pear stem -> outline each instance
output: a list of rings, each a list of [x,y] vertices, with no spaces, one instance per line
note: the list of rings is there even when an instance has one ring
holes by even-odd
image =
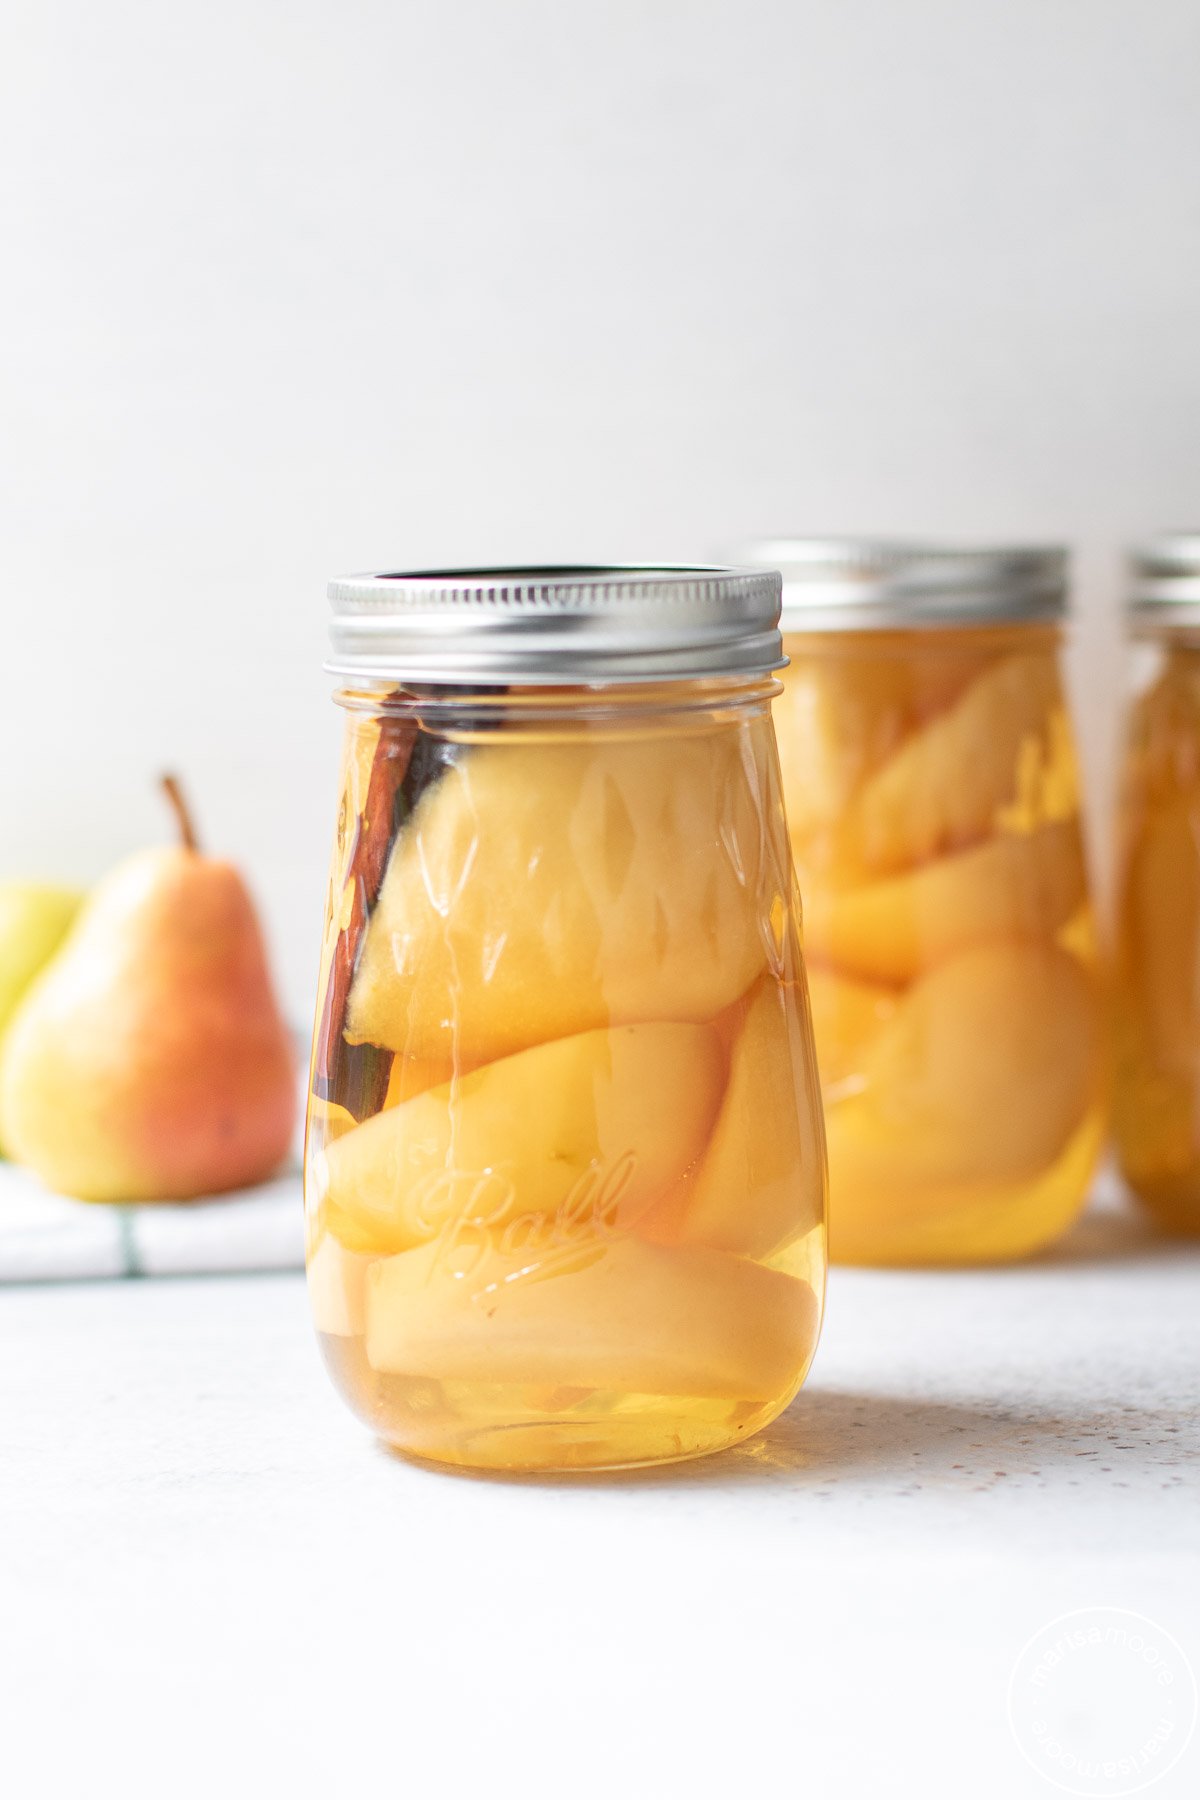
[[[177,777],[171,774],[165,774],[160,779],[160,785],[174,813],[178,825],[183,848],[193,852],[199,852],[199,845],[191,814]]]

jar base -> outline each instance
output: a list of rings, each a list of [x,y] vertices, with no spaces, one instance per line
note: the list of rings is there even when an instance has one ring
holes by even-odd
[[[335,1384],[357,1414],[389,1448],[414,1462],[469,1472],[530,1475],[612,1472],[687,1461],[735,1447],[765,1427],[788,1405],[801,1384],[802,1371],[787,1392],[772,1400],[733,1401],[726,1398],[619,1394],[577,1389],[538,1390],[480,1383],[444,1383],[377,1374],[369,1368],[356,1339],[320,1335],[321,1350]]]

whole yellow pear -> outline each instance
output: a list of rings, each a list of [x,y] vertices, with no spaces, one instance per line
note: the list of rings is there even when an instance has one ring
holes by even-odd
[[[9,1022],[30,985],[58,949],[79,908],[82,896],[74,890],[28,881],[8,881],[0,884],[0,1051]],[[5,1153],[0,1140],[0,1155]]]
[[[263,938],[250,895],[234,866],[200,854],[174,782],[165,783],[179,813],[185,841],[178,847],[146,849],[122,863],[95,889],[57,955],[30,988],[13,1019],[0,1068],[0,1134],[12,1153],[53,1189],[90,1201],[182,1199],[248,1184],[269,1175],[289,1149],[296,1103],[292,1047],[271,986]]]
[[[45,884],[23,881],[0,882],[0,1034],[5,1030],[26,989],[57,950],[78,911],[83,896],[78,891]]]

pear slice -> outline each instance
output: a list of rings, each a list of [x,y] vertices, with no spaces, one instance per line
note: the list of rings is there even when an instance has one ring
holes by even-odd
[[[900,997],[894,988],[839,975],[817,967],[809,969],[808,984],[822,1092],[826,1102],[861,1088],[863,1066],[878,1036],[895,1013]]]
[[[923,647],[915,656],[910,642],[897,634],[881,632],[833,644],[827,635],[789,634],[786,648],[792,662],[780,675],[782,690],[773,707],[790,827],[796,842],[811,855],[814,839],[836,829],[860,784],[904,746],[911,733],[954,701],[966,685],[986,667],[987,652],[970,636],[958,642]]]
[[[854,976],[883,983],[906,984],[932,966],[986,940],[1011,937],[1050,938],[1070,919],[1086,895],[1086,871],[1079,824],[1073,819],[1048,824],[1033,832],[1001,836],[898,876],[844,889],[817,881],[805,887],[805,954]]]
[[[1187,648],[1172,650],[1157,680],[1131,706],[1126,726],[1125,764],[1123,774],[1126,801],[1135,807],[1152,806],[1169,801],[1183,790],[1194,789],[1200,772],[1200,679],[1197,675],[1194,652]]]
[[[443,1059],[436,1062],[423,1061],[398,1055],[394,1057],[383,1104],[385,1109],[391,1108],[432,1089],[446,1084],[459,1075],[469,1072],[467,1068],[455,1068],[453,1062]]]
[[[1127,856],[1120,910],[1122,1012],[1135,1022],[1135,1031],[1156,1071],[1183,1076],[1188,1083],[1195,1083],[1200,1065],[1200,791],[1180,793],[1148,816]]]
[[[827,1107],[827,1123],[834,1236],[841,1216],[858,1228],[867,1215],[893,1220],[898,1212],[936,1208],[943,1190],[963,1184],[1031,1179],[1054,1161],[1103,1089],[1102,1019],[1095,981],[1072,956],[1052,945],[1007,943],[977,948],[947,963],[914,986],[863,1058],[863,1091]]]
[[[773,847],[784,837],[772,813],[774,769],[753,726],[708,727],[691,735],[653,734],[623,739],[599,733],[561,742],[482,744],[466,753],[419,802],[393,849],[351,992],[346,1035],[423,1060],[481,1064],[534,1045],[603,1025],[658,1019],[711,1019],[746,990],[773,952],[767,920],[790,902],[791,874]]]
[[[765,977],[750,994],[732,1051],[730,1077],[711,1140],[693,1188],[685,1195],[673,1238],[751,1256],[767,1256],[821,1222],[824,1215],[825,1185],[824,1133],[811,1030],[802,999]]]
[[[981,675],[949,710],[915,733],[864,782],[835,831],[840,863],[879,875],[899,870],[991,835],[1003,806],[1017,799],[1024,749],[1050,743],[1052,716],[1062,708],[1061,687],[1052,654],[1044,652],[1003,658]]]
[[[635,1394],[666,1394],[762,1401],[776,1399],[797,1383],[812,1353],[818,1325],[817,1299],[807,1282],[713,1250],[695,1247],[669,1249],[627,1238],[567,1247],[528,1259],[448,1253],[437,1243],[377,1262],[367,1275],[367,1359],[378,1372],[453,1381],[565,1385]]]
[[[309,1255],[307,1263],[307,1281],[311,1310],[317,1331],[329,1336],[361,1337],[366,1330],[366,1276],[374,1258],[349,1250],[328,1231],[323,1231]]]
[[[584,1033],[517,1053],[387,1110],[330,1143],[314,1165],[313,1198],[327,1207],[332,1228],[351,1246],[395,1252],[430,1239],[448,1227],[477,1227],[488,1238],[507,1232],[509,1242],[549,1233],[564,1238],[637,1217],[678,1183],[700,1156],[711,1130],[725,1079],[724,1058],[715,1032],[702,1024],[645,1024]]]

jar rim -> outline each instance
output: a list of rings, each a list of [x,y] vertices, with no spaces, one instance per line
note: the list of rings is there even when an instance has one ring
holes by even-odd
[[[1129,583],[1125,610],[1134,629],[1195,632],[1200,625],[1200,529],[1163,532],[1135,547],[1129,554]]]
[[[1069,554],[1065,547],[1048,545],[963,546],[920,540],[844,537],[786,537],[760,540],[741,547],[740,559],[749,565],[778,567],[782,575],[782,632],[852,631],[1014,623],[1059,623],[1066,615]]]
[[[700,564],[613,564],[421,569],[346,576],[330,582],[332,654],[325,668],[344,680],[412,680],[427,683],[552,686],[689,680],[711,675],[768,674],[784,664],[779,628],[780,578],[776,571]]]

